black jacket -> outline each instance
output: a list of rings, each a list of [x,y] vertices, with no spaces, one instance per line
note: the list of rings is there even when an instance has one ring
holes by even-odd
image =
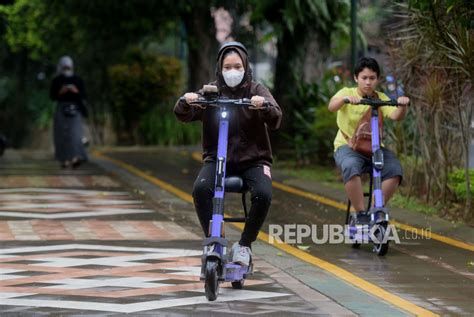
[[[77,105],[79,110],[84,117],[87,117],[88,113],[85,101],[86,99],[86,93],[83,81],[79,76],[75,75],[68,77],[63,75],[59,75],[53,79],[50,89],[50,99],[59,103],[73,103]],[[60,95],[59,92],[63,86],[72,84],[75,85],[80,93],[76,94],[70,92]]]

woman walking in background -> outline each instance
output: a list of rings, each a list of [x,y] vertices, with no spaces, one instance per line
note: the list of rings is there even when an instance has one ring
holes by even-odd
[[[83,80],[78,76],[74,74],[74,67],[72,59],[68,56],[63,56],[59,61],[57,68],[57,76],[53,79],[50,90],[50,98],[57,103],[54,119],[54,136],[55,158],[61,163],[61,167],[65,168],[70,167],[75,168],[79,166],[82,162],[87,161],[87,154],[82,141],[83,134],[82,129],[82,116],[87,117],[87,109],[85,103],[86,95]]]

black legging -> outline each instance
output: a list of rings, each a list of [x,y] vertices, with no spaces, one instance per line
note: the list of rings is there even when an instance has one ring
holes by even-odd
[[[248,186],[251,194],[251,206],[239,244],[250,247],[252,242],[256,240],[258,233],[264,222],[270,206],[272,197],[272,184],[270,176],[264,173],[264,168],[269,170],[269,167],[261,165],[253,165],[241,171],[226,170],[226,175],[241,176]],[[193,191],[194,202],[196,211],[205,235],[208,236],[209,228],[209,222],[212,218],[213,200],[215,180],[215,172],[216,166],[214,162],[205,162],[199,173],[194,184]]]

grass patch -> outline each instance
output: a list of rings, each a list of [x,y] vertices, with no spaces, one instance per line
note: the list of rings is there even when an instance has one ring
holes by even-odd
[[[313,181],[321,183],[323,185],[336,189],[345,190],[339,173],[334,167],[328,166],[318,166],[296,167],[294,162],[283,162],[279,161],[274,164],[274,168],[283,174],[287,176],[305,180]],[[397,207],[400,208],[429,215],[436,215],[440,210],[437,208],[426,204],[413,197],[409,198],[404,196],[400,193],[396,193],[389,202],[389,206]],[[368,180],[363,180],[364,190],[368,190]]]
[[[328,166],[317,166],[295,167],[294,163],[284,162],[278,162],[274,164],[274,168],[280,172],[287,176],[293,177],[305,180],[320,182],[321,183],[332,188],[340,189],[344,189],[344,187],[338,171],[334,167]]]
[[[435,215],[439,212],[438,208],[431,206],[419,201],[415,198],[411,197],[411,198],[406,197],[396,192],[390,201],[389,205],[400,208],[421,213],[429,215]]]

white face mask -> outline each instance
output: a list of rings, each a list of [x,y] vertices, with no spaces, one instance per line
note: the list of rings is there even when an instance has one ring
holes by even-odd
[[[71,69],[66,69],[68,70],[63,70],[61,73],[66,77],[72,77],[74,73],[73,72]]]
[[[240,71],[233,69],[232,70],[224,71],[222,73],[225,82],[227,86],[232,88],[235,87],[241,83],[245,73],[244,71]]]

